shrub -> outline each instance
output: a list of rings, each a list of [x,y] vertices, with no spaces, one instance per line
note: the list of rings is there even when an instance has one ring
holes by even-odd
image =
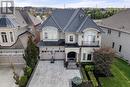
[[[88,80],[88,79],[86,75],[86,73],[84,69],[85,68],[81,68],[81,72],[83,76],[83,82],[89,81]]]
[[[19,81],[19,87],[26,87],[27,81],[28,81],[27,76],[22,76]]]
[[[24,68],[24,75],[25,75],[29,78],[30,77],[32,72],[32,68],[28,66]]]
[[[86,64],[85,69],[88,73],[88,71],[93,71],[94,70],[94,66],[92,65],[87,65]]]
[[[89,71],[88,73],[91,81],[92,81],[92,83],[94,87],[98,87],[98,83],[93,73],[94,72]]]

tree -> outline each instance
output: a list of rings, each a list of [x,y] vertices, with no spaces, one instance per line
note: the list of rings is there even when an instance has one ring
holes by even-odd
[[[97,50],[94,50],[94,54],[93,55],[95,67],[95,71],[99,73],[97,74],[102,74],[106,76],[110,76],[111,74],[110,69],[114,56],[115,58],[115,52],[111,49],[113,48],[101,48]]]
[[[34,69],[35,66],[38,60],[39,51],[32,39],[32,36],[30,36],[28,40],[27,47],[25,50],[25,53],[24,58],[26,62],[27,65],[33,69]]]

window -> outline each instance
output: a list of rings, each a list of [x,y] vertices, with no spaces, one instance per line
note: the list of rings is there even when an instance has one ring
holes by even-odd
[[[108,34],[111,34],[111,29],[108,29]]]
[[[112,48],[114,48],[115,44],[116,43],[112,42]]]
[[[73,36],[70,36],[70,41],[73,42]]]
[[[83,53],[83,60],[87,59],[86,58],[86,53]]]
[[[95,41],[96,36],[93,36],[93,44]]]
[[[121,44],[120,46],[119,44],[119,52],[121,52],[122,48]]]
[[[91,54],[88,54],[87,56],[87,60],[91,60]]]
[[[14,40],[13,39],[13,35],[11,31],[10,34],[10,38],[12,43]]]
[[[118,35],[119,38],[121,36],[121,32],[119,30]]]
[[[45,39],[48,39],[48,33],[47,32],[43,33],[45,34]]]
[[[5,43],[7,42],[7,37],[6,32],[1,32],[2,41]]]

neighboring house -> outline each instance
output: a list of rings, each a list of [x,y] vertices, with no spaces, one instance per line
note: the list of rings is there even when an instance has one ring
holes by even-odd
[[[129,61],[130,63],[130,10],[124,10],[126,11],[121,11],[121,12],[110,17],[106,19],[102,20],[103,21],[97,24],[103,29],[104,33],[105,32],[102,36],[102,46],[104,47],[108,46],[106,47],[110,47],[114,48],[118,55],[124,58],[124,59]]]
[[[28,37],[28,36],[33,35],[34,35],[32,31],[33,28],[34,27],[29,24],[31,23],[29,22],[28,22],[23,14],[24,13],[28,13],[20,10],[18,10],[16,8],[15,13],[11,14],[0,14],[0,64],[5,64],[3,65],[12,63],[15,64],[23,64],[25,63],[23,57],[24,51],[27,45]],[[27,16],[27,18],[30,18],[30,16]],[[34,24],[38,24],[37,22]],[[32,27],[30,29],[30,25]],[[33,19],[29,20],[32,21],[32,20]],[[32,22],[31,22],[32,24],[34,23]],[[35,21],[34,19],[33,21]]]
[[[85,15],[84,11],[81,9],[63,9],[57,10],[59,9],[55,10],[54,10],[50,16],[48,17],[46,21],[41,24],[42,25],[40,29],[40,38],[41,40],[38,45],[39,45],[40,51],[40,59],[61,59],[66,61],[67,62],[92,62],[93,58],[93,49],[97,49],[101,47],[101,33],[104,31],[97,26],[95,22]]]

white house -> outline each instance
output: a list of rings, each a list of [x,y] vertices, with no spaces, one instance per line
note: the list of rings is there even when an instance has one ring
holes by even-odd
[[[19,10],[15,9],[15,12],[12,14],[4,14],[0,13],[0,64],[12,64],[10,63],[17,64],[23,64],[25,63],[23,58],[24,50],[25,49],[27,45],[28,37],[30,35],[35,35],[35,27],[33,26],[40,24],[40,22],[35,22],[34,17],[33,17],[27,12],[23,10]]]
[[[103,21],[97,24],[101,27],[99,28],[102,28],[105,33],[102,34],[102,44],[103,48],[105,46],[114,48],[118,55],[125,59],[126,61],[127,59],[130,64],[130,9],[122,11],[121,12],[110,17],[106,19],[102,20]]]
[[[93,58],[93,49],[97,49],[101,47],[101,33],[104,31],[97,26],[95,22],[85,15],[84,11],[81,9],[62,9],[60,10],[54,10],[50,16],[51,17],[48,17],[46,21],[42,23],[42,25],[40,29],[40,39],[41,41],[39,42],[40,54],[40,59],[47,60],[53,59],[60,60],[64,60],[67,62],[92,62]]]

